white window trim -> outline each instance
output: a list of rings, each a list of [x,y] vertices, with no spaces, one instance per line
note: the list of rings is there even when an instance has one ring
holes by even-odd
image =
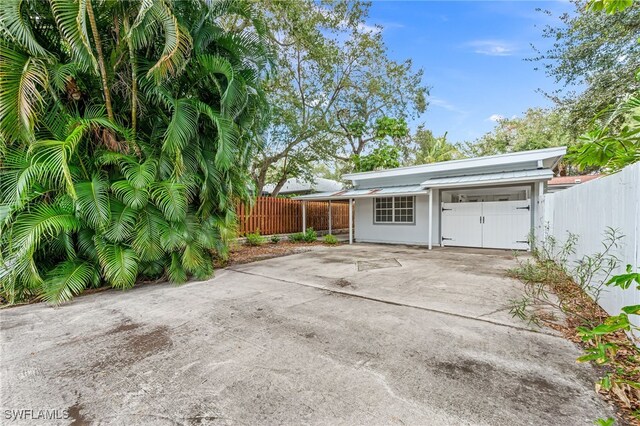
[[[377,197],[373,198],[373,225],[416,225],[416,196],[388,196],[386,197]],[[411,201],[412,221],[402,222],[396,221],[396,217],[395,198],[405,197],[410,199]],[[392,221],[389,222],[385,221],[376,221],[376,199],[391,198],[392,202]]]

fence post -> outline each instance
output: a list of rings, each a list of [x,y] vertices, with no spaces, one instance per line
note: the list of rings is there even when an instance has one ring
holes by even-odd
[[[302,232],[305,232],[306,230],[306,201],[302,201]]]
[[[349,244],[353,244],[353,200],[351,197],[349,200]]]
[[[328,202],[328,232],[331,236],[332,232],[332,203],[330,199]]]

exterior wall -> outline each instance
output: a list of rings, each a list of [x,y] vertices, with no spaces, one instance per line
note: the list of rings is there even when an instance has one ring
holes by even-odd
[[[618,228],[625,237],[616,253],[620,260],[620,265],[614,274],[624,273],[627,264],[631,264],[635,271],[640,267],[640,163],[636,163],[611,176],[604,177],[555,193],[545,195],[547,207],[544,217],[550,235],[562,242],[566,241],[568,231],[578,236],[576,252],[569,261],[576,262],[586,255],[591,255],[602,250],[601,244],[606,227]],[[640,304],[640,292],[633,286],[625,291],[616,287],[608,288],[600,294],[599,304],[610,314],[617,315],[623,306]],[[640,317],[631,315],[631,320],[640,327]]]
[[[428,245],[428,195],[415,195],[415,224],[374,224],[374,217],[373,198],[355,199],[355,238],[357,242],[396,243],[405,244]],[[432,242],[434,246],[440,245],[440,203],[438,191],[434,191],[433,208],[433,227]]]

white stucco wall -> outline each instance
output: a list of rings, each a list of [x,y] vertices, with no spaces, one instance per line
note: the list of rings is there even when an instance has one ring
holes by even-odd
[[[405,244],[428,245],[428,195],[417,195],[415,206],[415,224],[374,224],[373,207],[373,198],[359,199],[355,200],[355,238],[357,242],[399,243]],[[433,211],[433,225],[432,244],[435,246],[440,244],[440,235],[439,212],[440,206],[439,193],[434,190]]]

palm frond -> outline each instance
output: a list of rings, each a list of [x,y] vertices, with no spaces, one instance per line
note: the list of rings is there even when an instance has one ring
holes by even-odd
[[[125,289],[133,287],[138,273],[138,264],[139,260],[134,250],[126,246],[116,243],[107,243],[97,239],[96,245],[98,256],[103,273],[106,280],[112,287],[116,288]]]
[[[146,189],[140,189],[134,188],[128,180],[120,180],[115,182],[111,186],[111,188],[114,193],[120,200],[133,209],[138,210],[147,205],[149,195]]]
[[[138,215],[135,210],[112,198],[110,205],[111,209],[111,220],[106,230],[104,235],[109,241],[116,242],[121,242],[132,239],[133,237]]]
[[[31,140],[36,116],[42,107],[43,99],[42,93],[46,90],[48,83],[48,75],[45,63],[42,59],[32,57],[17,50],[2,41],[0,45],[0,82],[0,115],[2,119],[0,123],[0,132],[4,138],[10,140],[14,139]]]
[[[187,281],[187,273],[183,267],[179,253],[173,252],[168,266],[167,271],[169,279],[172,283],[179,284],[183,283]]]
[[[91,181],[77,183],[75,186],[77,197],[77,203],[79,214],[93,229],[100,230],[104,229],[110,217],[109,190],[109,184],[105,177],[100,174],[94,174]]]
[[[35,37],[31,23],[28,18],[29,14],[23,10],[24,4],[22,0],[3,0],[0,4],[0,32],[6,37],[27,51],[33,56],[39,57],[43,57],[49,54],[40,44]]]
[[[139,259],[143,261],[153,261],[161,259],[164,254],[160,237],[160,229],[167,226],[166,222],[159,211],[150,206],[139,212],[135,229],[135,235],[132,246],[138,255]]]
[[[61,35],[68,44],[70,48],[76,64],[82,66],[83,69],[92,69],[97,76],[98,73],[98,63],[92,51],[89,40],[89,33],[87,27],[87,21],[86,0],[73,1],[65,0],[50,0],[52,12]]]
[[[86,261],[77,259],[78,260],[68,260],[60,263],[46,275],[43,284],[43,296],[44,300],[52,304],[59,304],[70,300],[75,296],[81,293],[90,285],[96,285],[99,281],[99,274],[91,263]]]
[[[187,208],[187,200],[185,188],[183,184],[167,181],[161,181],[153,184],[151,188],[151,196],[154,202],[162,211],[167,220],[174,221],[184,220]]]

